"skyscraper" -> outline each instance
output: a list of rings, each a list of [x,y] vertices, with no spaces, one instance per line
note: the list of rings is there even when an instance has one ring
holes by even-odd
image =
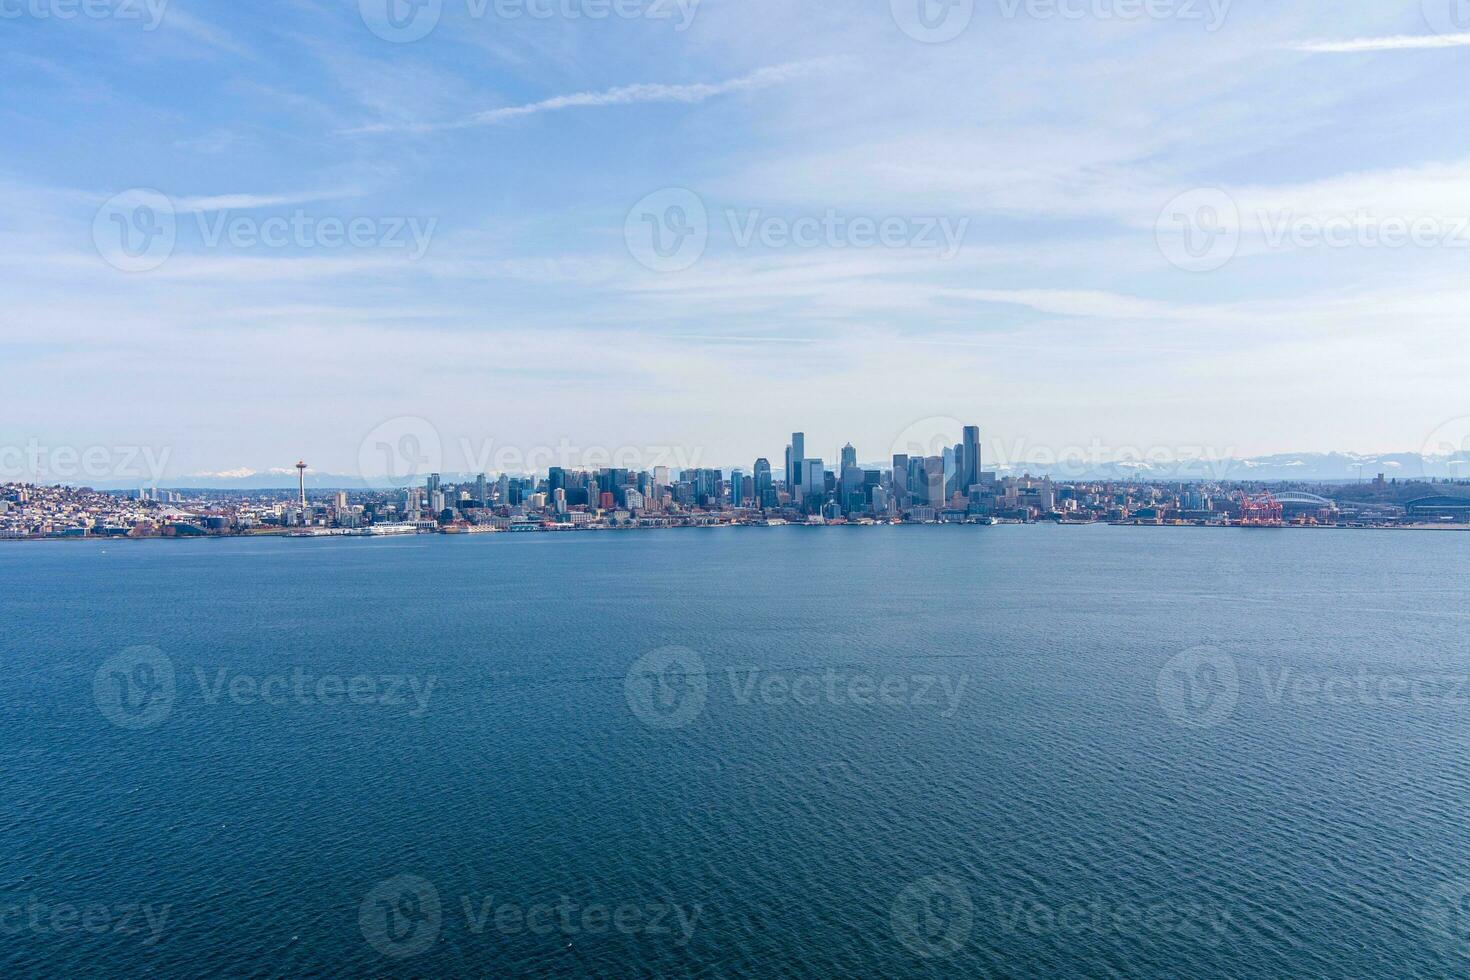
[[[772,508],[777,504],[770,465],[768,459],[761,457],[756,460],[753,467],[754,481],[754,497],[759,506],[763,508]]]
[[[785,466],[785,481],[793,496],[799,496],[803,473],[802,466],[804,458],[804,432],[792,432],[791,442],[786,449]]]
[[[802,477],[800,481],[802,506],[810,512],[819,507],[825,494],[826,487],[825,472],[823,462],[819,457],[814,459],[803,459],[801,463]]]
[[[849,441],[840,451],[840,460],[839,473],[845,473],[846,469],[857,466],[856,450]]]
[[[960,470],[959,491],[969,497],[971,487],[981,483],[982,457],[979,428],[973,425],[963,427],[962,438],[962,456]]]
[[[923,457],[922,464],[922,474],[925,503],[938,508],[944,504],[945,473],[944,460],[943,456]]]
[[[731,502],[732,507],[741,507],[746,505],[744,498],[744,476],[742,471],[738,468],[731,471],[729,483]]]

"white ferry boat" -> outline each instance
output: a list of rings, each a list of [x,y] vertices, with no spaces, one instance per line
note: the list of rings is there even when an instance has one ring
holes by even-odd
[[[363,529],[361,533],[366,536],[377,536],[411,534],[417,533],[418,529],[415,523],[385,523],[383,524],[375,524]]]

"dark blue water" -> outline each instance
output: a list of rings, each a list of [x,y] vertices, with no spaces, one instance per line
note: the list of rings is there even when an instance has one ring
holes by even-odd
[[[0,826],[0,974],[23,975],[885,975],[1412,976],[1470,970],[1470,605],[1470,534],[1049,527],[730,530],[369,540],[53,543],[0,546],[0,616],[7,681],[0,690],[5,770]]]

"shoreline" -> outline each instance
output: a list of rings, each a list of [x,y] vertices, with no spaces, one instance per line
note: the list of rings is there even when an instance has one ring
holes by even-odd
[[[190,535],[105,536],[101,535],[37,535],[0,538],[0,545],[11,543],[68,542],[85,543],[108,542],[181,542],[231,540],[329,540],[358,539],[373,540],[430,537],[494,537],[504,534],[556,534],[596,532],[622,532],[770,528],[776,527],[810,529],[893,527],[1001,527],[1006,526],[1107,527],[1252,531],[1315,530],[1354,531],[1470,531],[1470,524],[1358,524],[1345,526],[1322,524],[1243,525],[1235,524],[1164,524],[1118,521],[1001,521],[994,524],[975,522],[883,522],[871,524],[809,524],[794,522],[777,525],[735,523],[646,527],[606,527],[517,531],[447,532],[443,530],[393,534],[332,533],[328,534],[301,534],[283,530],[270,532]]]

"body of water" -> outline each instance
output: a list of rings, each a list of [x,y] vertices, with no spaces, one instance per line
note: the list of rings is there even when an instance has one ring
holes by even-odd
[[[1003,526],[735,529],[380,539],[33,543],[0,546],[4,807],[0,809],[0,973],[30,975],[1102,976],[1410,976],[1470,970],[1470,534]]]

